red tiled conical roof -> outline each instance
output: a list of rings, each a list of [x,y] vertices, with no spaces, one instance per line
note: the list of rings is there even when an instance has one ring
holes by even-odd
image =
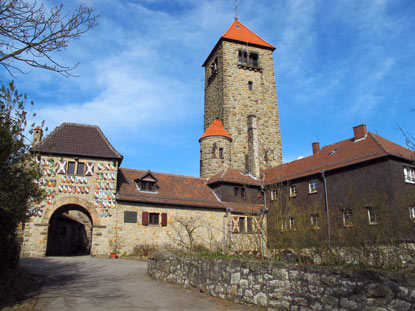
[[[206,137],[217,136],[222,136],[230,139],[231,140],[232,140],[231,136],[229,134],[225,129],[221,120],[214,120],[212,123],[205,132],[200,138],[199,141]]]
[[[276,48],[276,47],[268,43],[254,33],[242,24],[237,20],[235,20],[225,33],[226,34],[223,34],[221,38],[234,40],[239,41],[246,43],[246,42],[249,43],[274,49]]]

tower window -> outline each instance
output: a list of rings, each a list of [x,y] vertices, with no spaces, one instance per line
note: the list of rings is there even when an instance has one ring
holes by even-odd
[[[252,81],[248,81],[248,88],[251,92],[253,88],[253,82]]]
[[[238,58],[239,64],[247,65],[253,67],[258,67],[258,53],[243,51],[244,50],[239,50],[238,54]]]
[[[216,72],[218,68],[218,60],[217,56],[214,60],[210,65],[210,73],[211,75],[215,73],[216,73]]]
[[[258,67],[258,54],[254,53],[250,53],[249,56],[249,65],[254,67]]]
[[[220,159],[224,159],[223,150],[223,148],[219,148],[219,157]]]

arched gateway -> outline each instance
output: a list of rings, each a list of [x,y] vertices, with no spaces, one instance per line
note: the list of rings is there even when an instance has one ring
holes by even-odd
[[[97,126],[68,123],[63,123],[42,140],[42,128],[36,128],[34,143],[32,150],[42,170],[42,176],[37,182],[45,190],[46,198],[40,202],[34,202],[29,211],[30,219],[23,225],[22,240],[22,256],[68,255],[79,253],[89,253],[93,255],[100,255],[109,254],[110,234],[107,229],[114,226],[117,207],[116,196],[118,168],[122,160],[122,156],[113,147]]]
[[[90,254],[93,240],[93,230],[94,226],[101,227],[99,216],[92,204],[85,200],[75,197],[67,197],[58,200],[47,210],[41,222],[48,221],[48,227],[46,255],[58,256],[61,255],[83,255]]]

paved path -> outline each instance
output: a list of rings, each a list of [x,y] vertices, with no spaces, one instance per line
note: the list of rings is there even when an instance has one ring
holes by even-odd
[[[231,303],[193,290],[184,289],[177,285],[156,281],[146,274],[147,264],[139,261],[98,259],[87,256],[80,257],[21,258],[21,267],[26,269],[35,274],[44,276],[45,280],[37,299],[35,310],[49,311],[56,310],[63,311],[68,310],[87,311],[102,310],[156,310],[160,311],[169,310],[193,310],[202,311],[225,310],[261,310],[255,308]]]

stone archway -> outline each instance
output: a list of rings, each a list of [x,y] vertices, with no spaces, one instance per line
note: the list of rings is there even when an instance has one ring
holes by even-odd
[[[42,218],[41,225],[48,225],[50,221],[51,216],[53,215],[55,211],[63,206],[68,205],[74,205],[79,206],[86,210],[89,214],[91,218],[92,224],[95,227],[100,227],[101,223],[99,215],[94,207],[92,203],[84,199],[76,197],[63,197],[65,198],[60,198],[53,202],[46,210]]]
[[[81,255],[88,254],[95,255],[95,250],[92,250],[93,241],[96,234],[95,228],[103,228],[106,226],[101,226],[101,220],[93,204],[86,200],[76,197],[66,197],[58,199],[46,209],[41,221],[41,226],[47,226],[44,239],[46,243],[44,251],[44,255]]]

